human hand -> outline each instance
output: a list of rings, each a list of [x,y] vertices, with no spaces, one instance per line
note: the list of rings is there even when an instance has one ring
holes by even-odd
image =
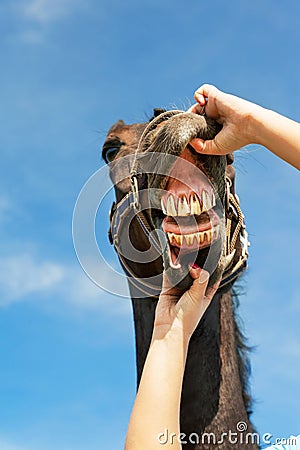
[[[257,138],[255,130],[255,118],[263,108],[255,104],[240,98],[223,92],[212,85],[205,84],[195,91],[194,98],[198,103],[194,105],[187,111],[197,113],[203,112],[203,107],[207,116],[214,119],[223,126],[222,129],[213,140],[204,140],[197,138],[192,140],[190,143],[195,150],[200,153],[220,155],[225,155],[246,145],[257,142]]]
[[[182,333],[184,338],[188,341],[193,333],[200,320],[204,314],[219,286],[220,280],[212,287],[207,288],[210,273],[198,267],[191,267],[190,274],[194,280],[192,285],[189,290],[183,292],[177,288],[171,285],[165,273],[163,273],[163,282],[162,291],[156,309],[154,327],[154,337],[163,338],[169,333],[176,332]]]

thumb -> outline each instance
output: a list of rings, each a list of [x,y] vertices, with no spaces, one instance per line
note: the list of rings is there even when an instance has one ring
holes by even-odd
[[[199,153],[214,155],[218,155],[223,154],[222,151],[218,145],[217,146],[215,140],[205,140],[198,138],[194,138],[190,143],[190,144],[198,154]]]
[[[215,138],[214,140],[210,140],[204,141],[203,146],[203,153],[206,154],[215,155],[219,155],[223,154],[222,150],[217,144]]]
[[[190,274],[191,276],[194,280],[192,285],[188,291],[186,292],[190,298],[193,302],[201,302],[205,295],[209,279],[209,273],[203,269],[199,268],[195,269],[196,268],[192,268],[191,270],[190,268]]]

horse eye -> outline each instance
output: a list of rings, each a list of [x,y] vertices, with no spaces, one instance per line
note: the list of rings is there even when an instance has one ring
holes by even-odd
[[[106,149],[103,155],[104,160],[108,163],[112,162],[116,156],[120,148],[118,147],[111,147],[107,149]]]

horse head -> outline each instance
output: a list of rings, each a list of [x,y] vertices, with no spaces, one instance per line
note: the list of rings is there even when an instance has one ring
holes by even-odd
[[[110,174],[115,188],[116,202],[111,215],[112,221],[111,236],[127,274],[134,280],[140,280],[142,285],[159,292],[161,285],[161,275],[164,267],[170,281],[182,289],[187,289],[192,281],[189,272],[189,265],[194,264],[209,271],[211,285],[222,275],[221,286],[233,282],[246,265],[248,243],[243,218],[234,184],[235,173],[232,154],[224,156],[197,154],[189,143],[194,138],[199,137],[206,140],[214,138],[222,127],[216,122],[203,115],[180,111],[170,111],[154,110],[154,117],[149,123],[126,125],[123,121],[119,121],[110,128],[103,149],[103,157],[110,165]]]

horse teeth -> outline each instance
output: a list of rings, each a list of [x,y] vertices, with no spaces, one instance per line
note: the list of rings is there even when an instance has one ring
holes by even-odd
[[[212,238],[212,230],[208,230],[207,232],[206,230],[207,241],[208,243],[211,242]]]
[[[178,215],[181,216],[187,216],[191,214],[191,211],[189,206],[188,203],[187,199],[185,195],[184,195],[180,197],[178,204]]]
[[[184,237],[188,246],[192,246],[193,245],[194,235],[192,234],[188,234],[184,235]]]
[[[161,207],[164,214],[170,216],[174,217],[179,216],[184,217],[192,215],[199,215],[203,212],[206,212],[213,208],[216,204],[215,194],[212,192],[209,194],[206,190],[202,190],[201,199],[200,201],[196,193],[192,193],[188,199],[185,195],[181,195],[177,202],[177,198],[170,194],[169,195],[166,202],[161,198]]]
[[[190,245],[193,245],[195,236],[196,233],[192,234],[190,234]]]
[[[212,207],[212,203],[210,198],[209,195],[206,190],[203,190],[202,193],[202,212],[209,211]]]
[[[187,234],[177,234],[168,232],[167,235],[170,243],[174,245],[175,243],[181,247],[184,243],[190,247],[194,245],[195,239],[199,245],[205,243],[211,243],[212,239],[216,239],[219,233],[220,227],[219,225],[216,225],[210,229],[205,231]]]
[[[173,244],[176,243],[176,241],[175,234],[173,233],[169,233],[169,238],[172,244],[173,242]]]
[[[216,205],[216,200],[214,192],[212,191],[211,193],[212,207],[215,207]]]
[[[183,236],[180,234],[175,234],[174,236],[176,243],[180,245],[181,246],[183,242]]]
[[[206,191],[204,190],[203,189],[201,197],[202,203],[202,212],[209,210],[207,209],[206,198]]]
[[[171,233],[167,233],[169,240],[171,244],[175,242],[176,244],[181,245],[182,245],[183,240],[183,236],[180,234]]]
[[[167,212],[162,198],[161,201],[161,207],[164,214],[167,215]]]
[[[167,201],[167,205],[166,207],[167,211],[167,215],[170,216],[177,216],[177,213],[173,196],[171,195],[170,194]]]
[[[201,213],[201,208],[200,203],[196,194],[192,194],[190,198],[190,211],[192,215],[200,215]]]

